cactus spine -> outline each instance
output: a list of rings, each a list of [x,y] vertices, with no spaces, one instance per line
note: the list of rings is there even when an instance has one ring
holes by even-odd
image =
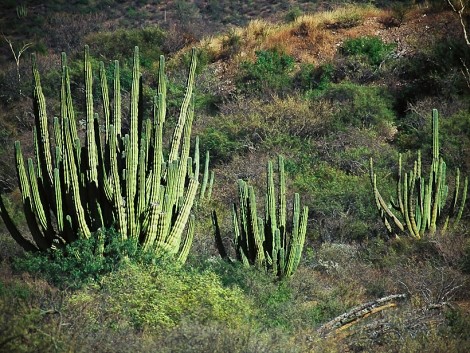
[[[280,277],[291,276],[298,267],[305,240],[308,216],[308,206],[300,207],[300,196],[296,193],[294,197],[292,216],[292,223],[288,229],[286,222],[287,214],[284,161],[283,156],[278,156],[278,198],[276,199],[273,165],[269,160],[267,167],[267,187],[265,207],[265,220],[258,216],[256,199],[254,188],[242,180],[238,180],[239,206],[233,205],[232,212],[232,218],[235,248],[237,259],[247,266],[252,265],[263,267]],[[216,238],[216,243],[222,257],[227,258],[227,252],[223,245],[217,220],[217,216],[214,211],[212,215]]]
[[[447,210],[446,205],[449,189],[446,183],[446,165],[443,159],[439,154],[439,118],[437,110],[433,108],[432,115],[432,162],[428,176],[422,172],[421,154],[418,150],[417,159],[414,163],[413,169],[407,173],[403,173],[401,153],[398,159],[398,170],[397,193],[396,201],[392,199],[390,204],[386,203],[379,191],[377,185],[377,176],[374,171],[372,157],[370,161],[370,176],[374,198],[382,219],[389,233],[397,236],[405,232],[414,238],[419,239],[427,234],[434,235],[439,228],[441,232],[445,231],[449,226],[454,227],[458,224],[465,206],[468,184],[468,180],[466,176],[462,187],[460,180],[460,172],[457,168],[454,186],[453,201],[445,218],[443,213]]]
[[[108,85],[103,62],[99,68],[105,130],[105,137],[100,137],[98,115],[93,108],[93,72],[88,47],[85,47],[84,59],[86,132],[83,147],[77,133],[66,56],[62,53],[62,77],[60,95],[60,117],[54,119],[52,140],[49,135],[48,119],[46,115],[46,105],[35,60],[33,60],[34,100],[36,127],[34,131],[36,162],[28,158],[26,169],[19,141],[14,144],[18,176],[27,222],[33,237],[34,243],[22,236],[7,213],[0,196],[0,214],[13,237],[25,250],[45,250],[52,247],[60,247],[80,237],[87,238],[100,231],[104,227],[115,227],[119,232],[122,240],[128,239],[141,244],[146,251],[170,253],[180,262],[186,261],[194,233],[194,218],[192,211],[199,188],[199,146],[193,159],[189,156],[191,128],[194,112],[192,100],[196,65],[196,54],[193,50],[186,92],[172,140],[169,161],[163,159],[163,127],[166,117],[166,89],[163,56],[160,60],[158,92],[154,100],[153,119],[143,119],[141,106],[142,94],[138,47],[134,52],[133,78],[130,99],[129,131],[122,137],[121,118],[121,97],[119,63],[114,62],[113,103],[109,98]],[[207,155],[204,179],[207,183],[209,172]]]

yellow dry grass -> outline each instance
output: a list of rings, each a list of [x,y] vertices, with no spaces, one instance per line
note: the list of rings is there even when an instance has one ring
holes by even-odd
[[[220,57],[225,49],[224,44],[230,42],[230,38],[236,38],[241,47],[230,59],[234,65],[247,60],[256,60],[256,51],[261,50],[276,49],[294,57],[298,62],[318,64],[332,59],[337,51],[339,36],[345,34],[349,37],[348,32],[354,32],[354,26],[363,23],[367,18],[379,16],[383,11],[371,6],[348,5],[334,10],[305,15],[301,16],[291,23],[275,24],[262,20],[253,20],[245,28],[233,28],[227,33],[221,36],[206,38],[201,42],[201,46],[211,51],[215,57]],[[343,22],[351,28],[333,30],[329,27],[337,24],[340,28]]]

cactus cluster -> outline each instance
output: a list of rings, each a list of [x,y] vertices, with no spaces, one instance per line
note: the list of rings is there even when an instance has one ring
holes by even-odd
[[[284,161],[283,156],[278,156],[278,189],[276,198],[273,165],[269,160],[267,167],[267,190],[265,200],[265,220],[258,216],[256,200],[254,189],[243,180],[238,180],[239,206],[233,205],[232,216],[235,248],[237,259],[247,266],[253,265],[263,267],[280,277],[291,276],[298,267],[305,240],[308,215],[308,207],[304,206],[301,210],[299,193],[294,194],[292,217],[292,222],[289,226],[286,221],[287,217],[286,192],[285,181]],[[215,229],[217,247],[222,257],[229,258],[223,245],[217,219],[217,215],[213,212],[213,221]]]
[[[163,128],[166,118],[166,80],[164,72],[164,57],[160,58],[158,91],[153,103],[153,118],[143,118],[143,98],[138,46],[134,51],[133,74],[130,102],[129,128],[127,133],[122,127],[120,74],[118,61],[114,62],[113,99],[110,98],[104,64],[100,63],[101,98],[103,107],[103,119],[99,119],[93,105],[93,76],[88,47],[85,47],[84,59],[86,116],[86,132],[84,142],[80,139],[77,130],[66,57],[62,53],[62,75],[60,99],[60,116],[53,119],[53,127],[49,127],[45,100],[35,59],[33,59],[35,127],[33,131],[35,146],[35,158],[28,158],[26,167],[19,141],[15,142],[15,152],[17,171],[26,219],[32,236],[33,242],[21,234],[11,220],[0,197],[0,213],[14,239],[26,250],[43,250],[60,247],[80,237],[86,238],[103,228],[114,227],[119,233],[123,240],[129,239],[142,245],[144,251],[163,252],[173,255],[181,262],[185,261],[191,244],[194,230],[194,216],[191,211],[197,200],[202,201],[210,192],[213,176],[209,177],[209,155],[206,156],[202,189],[199,180],[199,149],[197,137],[193,156],[190,156],[190,139],[194,108],[192,99],[196,64],[196,54],[193,50],[186,91],[172,139],[168,157],[164,159],[163,142]],[[99,135],[101,127],[104,131],[104,136]]]
[[[27,8],[25,4],[21,4],[16,6],[16,14],[18,19],[22,19],[26,17],[28,13],[28,12]]]
[[[449,187],[446,182],[446,164],[439,154],[439,114],[435,108],[432,113],[432,135],[433,139],[432,150],[432,163],[428,174],[422,172],[421,154],[419,150],[412,170],[408,173],[403,173],[402,166],[402,156],[399,154],[398,166],[397,197],[387,204],[377,188],[377,177],[374,171],[372,157],[370,161],[370,175],[375,201],[383,221],[390,234],[397,236],[401,233],[408,233],[411,237],[419,239],[427,234],[432,236],[438,229],[442,232],[449,228],[457,225],[462,215],[466,200],[468,183],[468,179],[466,176],[461,187],[460,172],[457,168],[453,191],[452,204],[446,205],[449,192]]]

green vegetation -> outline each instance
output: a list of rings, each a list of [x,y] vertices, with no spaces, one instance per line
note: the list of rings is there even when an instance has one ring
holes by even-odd
[[[117,270],[130,261],[146,263],[156,259],[151,254],[143,253],[136,243],[130,240],[122,241],[114,229],[109,229],[87,239],[79,239],[61,249],[50,249],[45,252],[27,253],[22,257],[15,259],[14,268],[18,271],[25,271],[45,279],[60,288],[78,289],[89,283],[97,282],[106,274]]]
[[[361,37],[357,38],[349,39],[342,44],[341,51],[344,55],[351,56],[360,56],[361,58],[366,60],[372,65],[378,66],[390,55],[395,46],[392,44],[386,44],[378,37]]]
[[[291,79],[290,73],[294,67],[294,59],[287,55],[276,50],[270,50],[266,51],[256,51],[256,60],[254,63],[248,62],[244,62],[241,67],[241,76],[239,79],[239,85],[242,91],[251,93],[271,91],[272,92],[281,92],[290,86],[292,78]]]
[[[303,0],[209,1],[90,0],[45,2],[4,0],[0,5],[3,49],[0,53],[0,198],[17,229],[0,220],[0,352],[222,352],[227,353],[380,352],[467,352],[469,347],[470,255],[468,202],[463,202],[465,178],[470,168],[469,51],[458,16],[445,1],[429,1],[424,5],[409,1],[316,2]],[[187,203],[170,190],[175,173],[185,194],[198,173],[199,186],[186,222],[178,222],[177,212]],[[370,159],[384,203],[402,224],[404,232],[389,217],[390,233],[378,213],[371,186]],[[160,225],[181,231],[175,242],[148,246],[150,233],[160,234]],[[152,202],[154,160],[161,159],[159,185],[166,190],[163,201]],[[225,260],[220,258],[213,234],[210,209],[216,211],[220,245],[225,251]],[[185,100],[194,54],[191,47],[197,47],[197,64],[191,98]],[[183,130],[175,169],[170,161],[175,130]],[[213,192],[209,164],[194,158],[208,149],[217,177]],[[436,233],[427,227],[418,239],[408,231],[431,222],[437,204]],[[439,148],[434,137],[429,111],[439,109]],[[374,309],[351,321],[348,311],[371,304]],[[37,251],[25,252],[9,234],[7,224],[22,242]],[[182,105],[193,124],[177,124]],[[309,213],[303,217],[298,197],[287,190],[297,191]],[[37,71],[30,70],[29,53],[35,53]],[[341,327],[335,330],[330,322],[344,314]],[[306,228],[296,243],[291,237],[301,226]],[[283,164],[286,175],[281,183],[276,169]],[[26,45],[28,49],[18,61],[13,55]],[[237,221],[240,238],[234,238],[233,218]],[[280,154],[286,158],[280,163],[267,163]],[[26,208],[21,188],[30,190]],[[38,82],[41,77],[32,100],[30,82]],[[83,60],[84,44],[93,55]],[[400,197],[409,220],[399,211]],[[75,160],[76,174],[66,172],[74,165],[66,162]],[[432,150],[446,162],[434,162]],[[49,242],[39,252],[37,240]],[[97,179],[91,165],[100,165]],[[157,125],[164,111],[165,125]],[[120,197],[114,198],[116,186],[120,187]],[[41,90],[48,107],[42,107]],[[62,213],[55,202],[62,199]],[[150,206],[142,215],[142,204]]]

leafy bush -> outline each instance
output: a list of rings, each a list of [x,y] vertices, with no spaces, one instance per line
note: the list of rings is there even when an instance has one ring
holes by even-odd
[[[242,91],[253,93],[260,93],[268,91],[281,92],[290,87],[292,80],[291,76],[288,74],[294,69],[294,58],[278,51],[279,50],[261,50],[256,52],[257,59],[254,63],[246,61],[241,64],[241,73],[238,84]]]
[[[111,32],[99,32],[91,34],[87,36],[85,42],[90,46],[90,50],[98,56],[102,57],[108,60],[119,60],[121,64],[130,61],[133,56],[133,51],[135,46],[139,46],[141,53],[141,63],[144,68],[152,68],[152,64],[159,61],[159,56],[163,54],[161,48],[165,38],[164,32],[157,27],[148,27],[143,29],[136,29],[128,30],[122,29]]]
[[[312,64],[302,64],[299,71],[295,74],[294,81],[295,86],[302,90],[306,90],[308,92],[307,96],[317,97],[323,91],[327,89],[333,78],[334,72],[334,66],[331,64],[325,64],[315,69]]]
[[[58,309],[60,299],[56,297],[55,289],[43,281],[19,279],[6,278],[3,274],[0,283],[0,332],[2,332],[0,342],[0,351],[5,352],[16,352],[21,353],[34,352],[45,352],[58,351],[58,342],[54,341],[56,330],[56,323],[53,316],[54,309],[51,310],[51,304],[56,305]]]
[[[119,235],[112,229],[108,229],[102,233],[87,239],[80,239],[68,245],[63,249],[51,249],[46,252],[30,253],[25,253],[24,256],[14,259],[14,268],[18,271],[26,271],[32,274],[43,278],[60,287],[76,289],[81,287],[89,282],[96,282],[105,274],[117,269],[130,258],[132,258],[137,261],[145,261],[149,259],[139,251],[135,242],[129,241],[122,241]],[[104,246],[103,256],[97,256],[103,246]]]
[[[395,46],[394,44],[385,44],[379,37],[369,36],[364,37],[354,38],[352,39],[348,39],[342,44],[341,51],[344,55],[349,56],[354,56],[358,55],[366,59],[373,65],[377,66],[390,55],[393,50]]]
[[[285,14],[284,18],[286,22],[292,22],[296,20],[299,17],[303,15],[303,12],[301,8],[297,6],[294,6],[289,9],[289,11]]]
[[[392,97],[385,89],[378,86],[364,86],[345,81],[338,84],[330,84],[329,88],[320,96],[331,100],[340,105],[340,109],[336,116],[337,120],[334,127],[339,130],[343,130],[348,127],[352,126],[360,128],[368,128],[372,127],[381,128],[388,124],[393,124],[395,120],[395,114],[393,108],[393,101]]]
[[[233,328],[242,326],[248,322],[248,318],[256,311],[249,298],[237,287],[226,288],[222,286],[221,280],[214,272],[175,267],[172,263],[164,261],[156,266],[129,264],[101,279],[99,288],[89,287],[86,293],[81,292],[71,298],[70,303],[71,307],[78,307],[86,305],[96,308],[91,314],[96,319],[95,326],[101,320],[100,324],[110,325],[116,327],[124,327],[129,326],[135,329],[155,332],[164,328],[170,328],[176,326],[183,320],[189,320],[202,323],[219,322]]]
[[[213,163],[230,161],[236,151],[242,147],[239,141],[228,131],[221,130],[209,127],[200,136],[200,141],[201,145],[204,150],[209,150],[211,154],[211,159]]]
[[[214,133],[222,132],[231,140],[239,144],[238,148],[242,148],[242,144],[255,148],[261,145],[270,146],[286,144],[293,145],[296,137],[303,138],[327,134],[329,124],[334,116],[335,109],[331,103],[324,99],[318,99],[313,102],[309,101],[298,95],[293,95],[283,98],[276,96],[264,100],[253,98],[249,99],[241,98],[224,104],[220,107],[221,117],[215,118],[211,124],[214,128]],[[206,128],[207,133],[213,128]],[[216,142],[213,146],[217,149]]]

